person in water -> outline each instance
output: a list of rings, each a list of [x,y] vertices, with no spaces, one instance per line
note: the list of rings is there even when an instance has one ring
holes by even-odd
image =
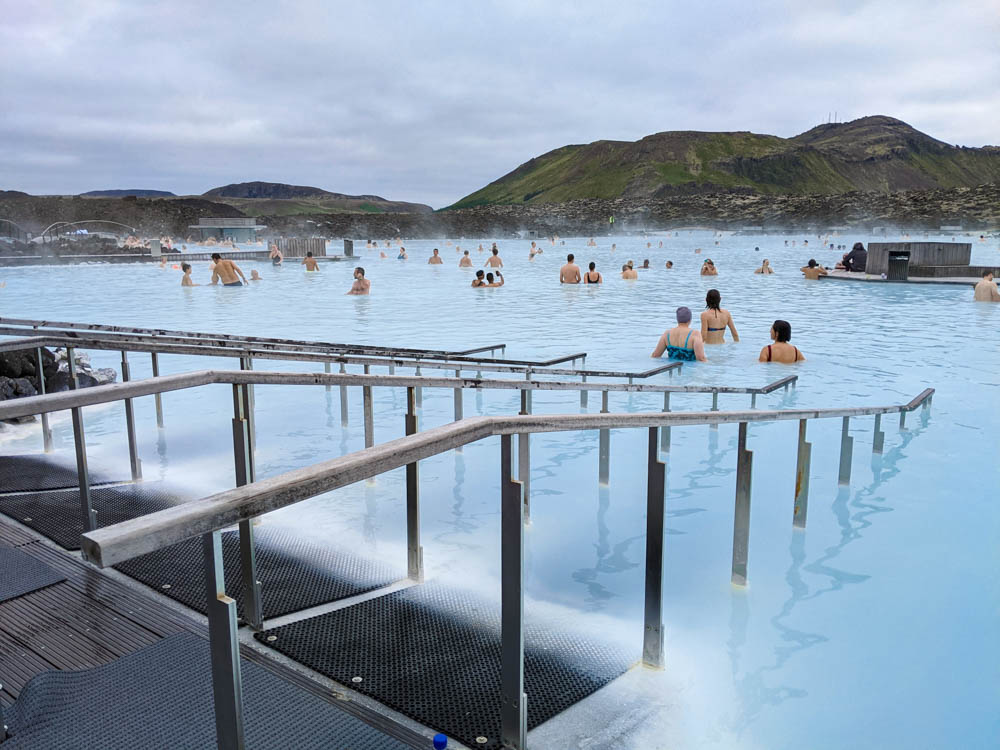
[[[818,280],[820,276],[828,275],[827,269],[817,264],[816,259],[810,259],[807,265],[800,269],[804,276],[808,280]]]
[[[583,278],[585,284],[599,284],[603,283],[603,278],[601,274],[596,271],[596,263],[592,261],[589,264],[589,270],[585,273]]]
[[[773,269],[770,266],[768,259],[763,259],[762,266],[754,271],[755,274],[761,274],[765,275],[774,273]]]
[[[717,269],[711,259],[706,259],[701,269],[700,274],[703,276],[713,276],[718,275]]]
[[[443,264],[443,261],[439,255],[439,250],[434,247],[432,255],[428,260],[428,264]]]
[[[495,242],[491,250],[491,256],[487,260],[485,264],[487,266],[495,268],[503,268],[503,263],[499,256],[499,252]]]
[[[706,310],[701,313],[701,334],[705,344],[724,344],[725,327],[729,327],[734,342],[739,342],[739,336],[729,310],[721,308],[721,296],[718,290],[710,289],[706,295]]]
[[[314,258],[312,252],[309,250],[300,265],[304,265],[307,272],[315,272],[319,271],[318,261]]]
[[[775,320],[770,331],[770,336],[775,343],[762,348],[759,358],[759,362],[775,362],[787,364],[804,361],[806,359],[797,348],[789,343],[791,336],[791,327],[789,323],[783,320]]]
[[[250,281],[261,281],[262,279],[257,269],[251,270],[251,274]]]
[[[581,280],[581,275],[579,267],[575,263],[575,256],[572,254],[568,254],[566,263],[561,267],[559,277],[560,283],[567,284],[579,284]]]
[[[486,283],[484,279],[485,273],[482,269],[476,271],[476,276],[473,280],[471,285],[473,288],[477,288],[486,286]]]
[[[673,268],[673,264],[671,260],[667,260],[665,266],[666,269],[669,270]]]
[[[997,285],[994,281],[994,275],[992,271],[988,270],[983,273],[982,279],[976,284],[974,292],[974,301],[1000,302],[1000,291],[998,291]]]
[[[505,281],[502,273],[498,270],[496,273],[496,279],[492,272],[486,274],[486,282],[485,287],[500,287],[504,285]]]
[[[458,264],[460,268],[469,267],[473,266],[470,255],[468,250],[465,250],[463,256]]]
[[[212,253],[213,264],[211,285],[217,285],[221,279],[224,286],[242,286],[247,280],[241,269],[231,260],[227,259],[223,259],[219,253]]]
[[[640,268],[642,269],[640,270],[646,270],[650,269],[650,260],[648,259],[644,259],[643,264]]]
[[[181,286],[188,287],[197,286],[199,285],[194,283],[191,277],[192,267],[189,263],[183,262],[181,266],[183,273],[181,282]]]
[[[635,280],[638,278],[638,274],[634,267],[633,261],[629,260],[622,268],[622,279],[627,280]]]
[[[706,361],[704,350],[704,343],[700,333],[691,329],[690,324],[692,317],[691,309],[685,307],[679,307],[676,311],[677,326],[666,331],[662,334],[651,356],[658,359],[665,351],[670,359],[681,361]]]
[[[402,260],[407,260],[408,256],[405,250],[405,247],[401,246],[398,254],[397,259]]]
[[[283,256],[278,247],[277,244],[271,244],[269,248],[269,257],[273,266],[278,266],[282,264],[283,260]]]
[[[353,273],[354,281],[347,295],[366,295],[370,294],[370,289],[371,281],[365,278],[365,272],[364,268],[359,266],[355,268]]]

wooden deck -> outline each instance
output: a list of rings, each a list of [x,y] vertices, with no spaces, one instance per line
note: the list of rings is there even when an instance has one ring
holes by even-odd
[[[939,284],[960,285],[972,287],[981,279],[972,277],[921,277],[911,276],[905,281],[890,281],[875,275],[834,270],[829,272],[826,276],[821,276],[820,279],[829,280],[879,283],[920,284]]]

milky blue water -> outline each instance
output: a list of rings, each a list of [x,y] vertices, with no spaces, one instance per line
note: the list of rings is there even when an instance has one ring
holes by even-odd
[[[911,414],[905,432],[887,418],[884,456],[872,455],[872,418],[853,420],[854,460],[850,486],[837,486],[840,420],[810,422],[812,469],[808,529],[794,532],[791,525],[797,422],[750,426],[754,471],[748,588],[730,585],[736,426],[675,428],[668,467],[665,579],[666,671],[644,674],[637,683],[643,709],[622,705],[622,727],[588,726],[586,716],[552,721],[569,746],[676,748],[987,748],[1000,744],[1000,587],[997,574],[1000,305],[973,303],[971,287],[804,281],[796,269],[811,257],[831,266],[844,252],[821,247],[818,237],[683,235],[601,239],[596,249],[575,238],[528,262],[528,241],[499,240],[507,284],[502,289],[474,290],[453,243],[407,242],[408,262],[359,249],[373,287],[371,297],[345,297],[354,263],[327,263],[319,273],[245,262],[264,277],[248,288],[180,288],[180,271],[152,266],[89,266],[3,269],[1,315],[444,349],[507,342],[509,358],[542,358],[586,350],[588,367],[642,370],[651,367],[650,352],[680,304],[700,312],[707,288],[717,288],[735,319],[742,341],[708,349],[709,361],[652,382],[761,385],[795,372],[799,387],[758,399],[759,408],[836,407],[905,402],[928,386],[937,389],[930,414]],[[642,634],[646,432],[613,431],[610,487],[597,486],[597,433],[538,435],[532,441],[532,522],[526,534],[527,613],[640,651]],[[427,576],[499,596],[499,442],[488,440],[421,463],[422,532]],[[145,478],[162,478],[200,497],[233,484],[230,388],[216,386],[163,396],[166,428],[157,431],[151,397],[135,403]],[[351,392],[351,426],[341,430],[338,392],[309,387],[257,387],[257,476],[264,477],[363,448],[361,393]],[[288,508],[265,519],[338,547],[406,564],[402,471]],[[122,408],[89,408],[85,417],[93,465],[127,473]],[[807,361],[794,367],[757,363],[773,319],[786,318]],[[374,430],[378,443],[403,435],[404,392],[378,388]],[[567,251],[606,275],[602,286],[560,287],[557,273]],[[511,413],[517,410],[517,392],[466,393],[465,415]],[[452,391],[424,389],[421,427],[444,424],[452,418]],[[3,452],[35,452],[42,446],[37,424],[0,434]],[[578,393],[537,392],[535,413],[579,413]],[[234,365],[232,360],[161,356],[161,373]],[[612,410],[659,410],[659,396],[611,394]],[[71,461],[72,435],[67,414],[54,419],[57,454]],[[652,267],[632,283],[617,278],[622,262],[648,258]],[[998,241],[974,242],[974,263],[998,262]],[[709,395],[673,396],[673,409],[708,409]],[[149,375],[148,356],[134,354],[133,377]],[[720,408],[746,408],[748,396],[722,396]],[[479,241],[454,240],[482,266]],[[706,256],[721,270],[715,279],[697,275]],[[751,273],[766,256],[778,273],[762,278]],[[94,364],[118,367],[116,354],[94,352]],[[445,266],[426,265],[432,247],[440,247]],[[297,369],[294,364],[259,361],[257,369]],[[195,280],[208,282],[207,263],[195,263]],[[829,238],[849,246],[861,236]]]

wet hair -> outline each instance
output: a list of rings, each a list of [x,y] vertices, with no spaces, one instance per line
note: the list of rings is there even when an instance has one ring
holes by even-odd
[[[994,273],[993,270],[989,269],[985,269],[982,274],[984,278]]]
[[[311,251],[307,251],[306,256],[308,258],[309,258],[313,257],[313,253]]]
[[[678,323],[689,323],[692,318],[692,314],[690,308],[683,306],[676,309],[676,318]]]
[[[589,270],[593,271],[596,267],[596,263],[592,261],[589,264]]]
[[[672,267],[673,265],[672,261],[669,260],[665,262],[668,267]]]
[[[191,270],[191,266],[189,263],[183,262],[181,266],[182,271],[186,272]]]
[[[482,279],[485,273],[482,269],[481,269],[476,272],[476,278],[478,279]]]
[[[487,273],[486,276],[486,280],[490,283],[494,283],[495,279],[493,273]]]
[[[365,275],[365,270],[364,268],[359,266],[355,268],[355,273],[359,273],[363,278]]]
[[[781,320],[775,320],[772,327],[775,333],[775,340],[780,343],[784,343],[790,341],[791,337],[791,326],[787,321]]]
[[[222,259],[222,256],[218,253],[212,253],[211,257],[212,259],[217,261]]]
[[[706,295],[706,309],[719,310],[721,302],[721,295],[717,289],[710,289]]]
[[[857,242],[853,245],[852,250],[859,250],[863,251],[865,250],[864,246],[861,242]]]
[[[433,251],[434,252],[436,253],[439,252],[438,248],[434,248]]]
[[[572,254],[568,254],[567,257],[567,262],[571,263],[572,262],[574,261],[574,257],[576,257]]]
[[[705,263],[709,264],[710,265],[714,265],[713,261],[710,259],[706,259]]]
[[[498,250],[495,246],[495,243],[494,246],[492,249],[492,254],[494,255],[498,255]]]
[[[811,268],[815,268],[817,265],[817,263],[815,259],[810,259],[807,264],[807,266]]]
[[[463,251],[464,256],[465,255],[469,255],[469,251],[468,250],[464,250],[466,251]]]
[[[627,264],[623,264],[621,271],[624,272],[628,269],[628,265]]]

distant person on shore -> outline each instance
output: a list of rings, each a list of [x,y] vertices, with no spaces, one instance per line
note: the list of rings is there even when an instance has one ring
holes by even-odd
[[[355,268],[353,273],[354,281],[347,295],[366,295],[370,294],[371,281],[365,278],[365,272],[364,268],[359,266]]]
[[[216,286],[221,279],[224,286],[242,286],[247,280],[241,269],[231,260],[227,259],[223,259],[219,253],[213,253],[211,257],[214,262],[211,284]]]
[[[1000,292],[994,280],[994,275],[992,271],[985,271],[981,280],[975,285],[974,296],[974,301],[1000,302]]]
[[[567,284],[579,284],[581,280],[581,275],[579,267],[574,262],[575,256],[572,254],[568,254],[566,263],[561,267],[559,277],[560,283]]]
[[[827,269],[817,264],[816,259],[809,259],[807,266],[800,268],[806,280],[818,280],[822,276],[828,275]]]
[[[690,309],[686,307],[679,307],[676,311],[677,326],[666,331],[662,334],[651,356],[655,358],[661,357],[665,350],[669,359],[680,361],[706,361],[704,350],[704,345],[701,335],[698,331],[691,330],[690,325],[692,314]]]
[[[505,281],[502,273],[498,270],[495,278],[493,273],[486,273],[486,282],[485,287],[500,287],[504,285]]]
[[[636,280],[638,277],[638,273],[634,268],[634,264],[632,260],[629,260],[622,268],[622,273],[621,278],[624,280]]]
[[[269,247],[269,257],[273,266],[278,266],[282,264],[283,260],[283,255],[276,244],[271,244]]]
[[[835,266],[839,270],[844,270],[850,272],[863,272],[866,270],[867,258],[867,252],[864,246],[861,242],[856,242],[853,246],[851,251],[843,256],[842,260]]]
[[[671,260],[667,260],[665,266],[666,269],[669,270],[673,268],[673,264]]]
[[[435,247],[428,261],[428,264],[443,264],[443,261],[439,255],[439,250]]]
[[[601,274],[596,271],[596,263],[592,261],[589,264],[589,270],[584,275],[584,284],[599,284],[603,283],[603,278]]]
[[[469,267],[473,266],[470,255],[468,250],[466,250],[463,255],[458,264],[460,268]]]
[[[252,269],[251,274],[250,281],[261,281],[262,279],[259,273],[256,269]]]
[[[189,263],[183,262],[181,266],[183,274],[181,282],[181,286],[188,287],[198,286],[199,285],[194,283],[191,277],[192,267]]]
[[[486,261],[485,265],[494,268],[502,268],[503,264],[502,260],[499,256],[499,252],[495,242],[491,250],[491,255]]]
[[[759,358],[759,362],[775,362],[787,364],[791,364],[796,362],[805,361],[805,358],[797,348],[789,343],[791,336],[791,327],[788,322],[781,320],[776,320],[770,329],[770,336],[775,343],[762,348]]]
[[[769,259],[763,259],[762,266],[754,271],[755,274],[763,274],[761,275],[773,274],[774,272],[769,263]]]
[[[486,281],[484,280],[485,272],[481,269],[476,271],[476,276],[473,280],[471,285],[473,288],[477,288],[486,286]]]
[[[718,290],[710,289],[706,296],[706,310],[701,313],[701,335],[705,344],[724,344],[725,329],[728,325],[731,332],[734,343],[739,343],[739,336],[729,310],[721,308],[721,296]]]
[[[706,259],[700,271],[700,275],[705,276],[714,276],[718,275],[717,269],[711,259]]]
[[[307,251],[306,255],[300,265],[304,265],[307,272],[315,272],[319,271],[318,261],[313,257],[313,253],[311,251]]]

